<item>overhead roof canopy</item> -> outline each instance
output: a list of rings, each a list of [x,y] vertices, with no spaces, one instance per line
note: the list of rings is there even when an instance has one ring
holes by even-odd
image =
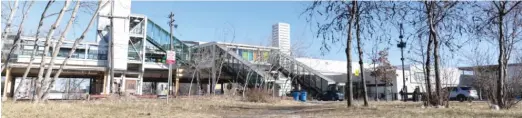
[[[475,66],[463,67],[459,67],[459,70],[471,71],[476,68],[496,68],[499,66],[497,65],[485,65],[481,66]],[[514,63],[512,64],[508,64],[508,66],[522,66],[522,63]]]

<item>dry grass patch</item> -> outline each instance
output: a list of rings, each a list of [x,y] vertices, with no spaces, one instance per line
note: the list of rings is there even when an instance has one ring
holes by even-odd
[[[484,117],[488,118],[493,117],[522,117],[522,110],[519,105],[517,108],[513,108],[508,110],[503,110],[497,111],[489,109],[488,103],[482,102],[474,102],[470,103],[464,102],[463,103],[457,102],[450,102],[450,108],[423,108],[421,103],[405,102],[393,101],[395,102],[372,102],[370,107],[365,107],[359,106],[352,108],[346,108],[344,104],[340,104],[332,105],[332,109],[303,112],[301,116],[318,117],[356,117],[360,118],[375,117],[398,118],[416,118],[420,117],[433,118],[449,118],[456,117],[460,118],[475,117]]]
[[[221,96],[205,97],[196,96],[192,97],[185,97],[172,99],[168,102],[164,99],[147,99],[125,100],[107,100],[85,101],[50,101],[49,103],[41,104],[33,104],[29,102],[20,102],[14,103],[11,101],[4,102],[2,106],[2,116],[7,118],[30,117],[52,117],[59,118],[82,117],[145,117],[218,117],[232,113],[241,113],[241,110],[233,111],[228,111],[223,109],[234,107],[245,106],[258,106],[263,107],[272,106],[291,105],[300,104],[296,102],[283,101],[270,103],[258,103],[242,102],[240,98],[232,97],[219,97]]]
[[[187,118],[188,117],[257,117],[261,118],[272,117],[341,117],[354,117],[358,118],[377,117],[407,118],[412,117],[416,118],[421,117],[441,117],[445,118],[450,117],[522,117],[522,110],[520,106],[507,110],[496,111],[489,109],[488,104],[484,102],[461,103],[457,102],[451,102],[451,108],[422,108],[421,103],[403,102],[371,102],[371,107],[365,107],[359,106],[352,108],[345,108],[345,102],[310,102],[304,103],[287,100],[283,100],[267,103],[244,102],[240,97],[214,96],[194,96],[192,97],[184,97],[173,99],[167,104],[166,100],[162,99],[111,100],[83,101],[51,101],[46,104],[34,104],[27,102],[21,102],[15,103],[8,101],[3,103],[2,110],[2,116],[7,118],[30,117],[48,117],[59,118],[82,117],[109,117],[113,118],[130,117],[152,117],[156,118],[171,117]]]

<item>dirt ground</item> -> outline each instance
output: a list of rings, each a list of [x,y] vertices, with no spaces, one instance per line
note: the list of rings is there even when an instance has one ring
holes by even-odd
[[[305,103],[288,100],[279,100],[269,103],[260,103],[244,102],[236,98],[214,97],[186,97],[182,98],[172,99],[168,102],[164,99],[143,99],[121,100],[70,101],[53,101],[43,104],[33,104],[29,102],[20,102],[14,103],[10,101],[3,102],[2,109],[2,118],[35,118],[44,117],[61,118],[82,117],[97,118],[101,117],[122,118],[147,117],[155,118],[174,117],[184,118],[193,117],[230,117],[253,118],[280,117],[291,118],[314,117],[314,118],[351,117],[378,117],[395,118],[420,117],[424,118],[435,117],[456,117],[460,118],[467,117],[522,117],[522,104],[509,110],[501,110],[499,111],[491,110],[486,102],[451,102],[451,108],[423,108],[419,102],[403,102],[399,101],[387,102],[371,102],[369,107],[365,107],[359,106],[359,101],[356,108],[345,108],[345,102],[332,102],[310,101]]]

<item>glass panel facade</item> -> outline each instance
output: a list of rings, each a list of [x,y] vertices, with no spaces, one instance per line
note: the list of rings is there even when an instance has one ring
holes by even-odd
[[[264,53],[263,51],[263,59],[262,60],[266,62],[267,60],[268,62],[269,56],[269,52],[265,51]]]
[[[248,61],[253,61],[253,51],[248,51]]]
[[[147,40],[153,45],[160,48],[164,51],[169,50],[170,48],[170,33],[159,26],[159,25],[149,20],[147,22]],[[189,55],[188,53],[189,51],[188,46],[183,43],[178,39],[174,37],[173,36],[174,49],[175,47],[177,62],[185,63],[184,62],[184,61],[189,59]]]

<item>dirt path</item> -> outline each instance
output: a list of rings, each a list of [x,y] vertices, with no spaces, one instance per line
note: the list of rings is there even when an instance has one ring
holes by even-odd
[[[310,113],[326,111],[332,110],[336,109],[331,105],[334,104],[339,104],[339,102],[332,102],[317,101],[313,101],[309,102],[305,102],[298,105],[286,106],[234,106],[224,107],[223,111],[224,110],[227,110],[238,111],[242,113],[234,114],[223,114],[223,117],[246,118],[255,118],[278,117],[283,117],[298,118],[302,117],[303,112],[304,113]]]

